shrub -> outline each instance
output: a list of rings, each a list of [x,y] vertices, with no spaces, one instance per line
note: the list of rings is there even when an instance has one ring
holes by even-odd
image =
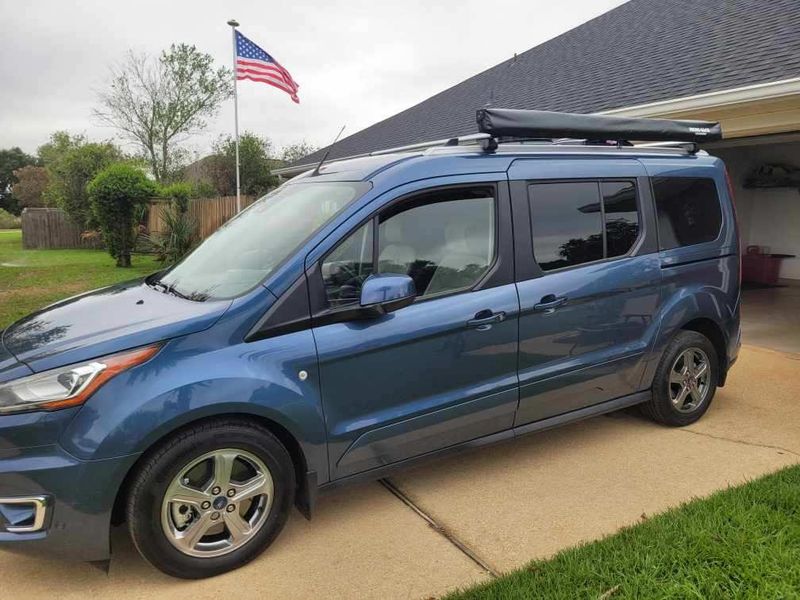
[[[19,229],[21,226],[21,219],[4,209],[0,208],[0,229]]]
[[[99,225],[110,254],[115,258],[119,267],[130,267],[130,259],[136,235],[135,229],[138,225],[134,218],[137,206],[146,202],[155,194],[156,188],[155,184],[147,178],[141,170],[128,164],[121,163],[111,165],[98,173],[87,186],[93,214]]]
[[[157,258],[163,264],[173,264],[177,262],[191,250],[197,239],[197,222],[186,212],[182,212],[175,206],[166,207],[161,216],[162,230],[145,236]]]
[[[216,190],[212,183],[206,180],[202,180],[194,183],[192,198],[210,198],[215,197],[218,195]]]
[[[179,213],[186,213],[188,209],[188,202],[191,197],[194,197],[194,190],[191,184],[183,182],[178,182],[163,187],[160,191],[160,196],[169,199]]]

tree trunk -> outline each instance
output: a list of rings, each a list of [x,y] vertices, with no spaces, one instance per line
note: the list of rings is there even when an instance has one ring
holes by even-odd
[[[127,268],[131,267],[131,257],[130,252],[123,252],[118,255],[116,263],[116,267],[122,267]]]
[[[157,182],[160,182],[159,163],[154,151],[151,148],[150,153],[150,162],[154,177]]]

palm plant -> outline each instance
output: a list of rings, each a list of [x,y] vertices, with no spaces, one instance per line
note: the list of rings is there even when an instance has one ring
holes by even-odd
[[[183,212],[177,206],[171,205],[164,210],[160,216],[162,225],[161,231],[149,233],[146,238],[161,264],[172,264],[176,263],[191,250],[197,240],[197,221],[187,212]]]

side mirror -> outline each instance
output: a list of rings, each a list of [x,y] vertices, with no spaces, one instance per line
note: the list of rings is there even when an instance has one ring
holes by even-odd
[[[412,304],[416,296],[416,290],[414,282],[409,276],[402,274],[381,274],[369,276],[363,283],[360,298],[360,304],[363,309],[376,316],[392,312]]]

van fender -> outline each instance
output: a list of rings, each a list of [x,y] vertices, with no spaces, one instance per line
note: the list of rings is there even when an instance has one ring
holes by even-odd
[[[92,398],[91,404],[84,407],[61,435],[61,445],[71,454],[82,460],[93,460],[141,454],[175,431],[195,421],[218,416],[243,415],[273,422],[291,434],[303,453],[308,470],[316,472],[323,481],[327,480],[328,471],[324,424],[318,406],[290,387],[248,378],[217,378],[198,381],[180,386],[152,397],[125,410],[108,410],[96,409],[96,405],[106,405],[113,396],[116,385],[101,389],[103,398]],[[123,383],[112,380],[112,384]]]
[[[646,389],[652,387],[654,375],[666,347],[678,332],[688,323],[699,318],[704,318],[713,321],[727,338],[725,323],[731,318],[726,311],[724,299],[724,295],[721,290],[703,285],[681,287],[676,293],[664,299],[654,319],[658,325],[650,350],[647,354],[639,388]]]

